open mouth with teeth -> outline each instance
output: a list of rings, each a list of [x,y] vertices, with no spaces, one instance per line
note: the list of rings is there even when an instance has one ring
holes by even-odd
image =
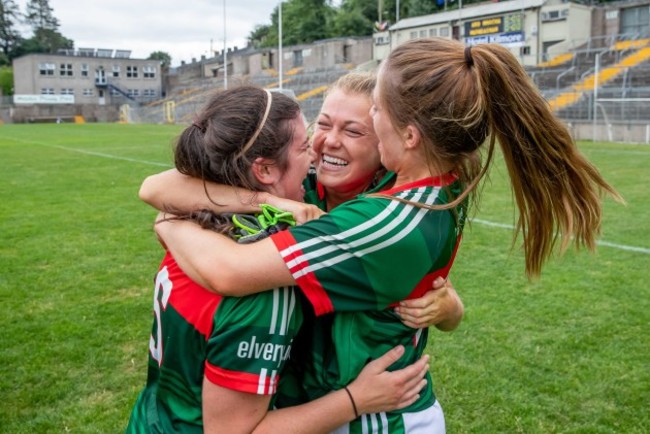
[[[331,167],[338,168],[345,167],[349,164],[348,161],[338,158],[323,154],[321,159],[321,163],[327,167]]]

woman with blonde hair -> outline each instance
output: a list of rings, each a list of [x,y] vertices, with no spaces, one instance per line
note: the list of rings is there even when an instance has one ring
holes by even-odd
[[[182,268],[213,291],[227,295],[246,295],[280,285],[297,284],[318,316],[334,312],[332,328],[335,357],[324,364],[336,366],[337,376],[328,379],[332,388],[343,387],[369,361],[393,344],[406,343],[406,355],[392,367],[399,368],[417,359],[424,351],[428,334],[404,327],[389,307],[400,301],[419,294],[438,276],[447,277],[457,252],[471,200],[477,197],[477,185],[491,165],[497,138],[505,159],[519,215],[516,233],[523,237],[526,274],[537,276],[559,238],[561,250],[572,244],[594,248],[602,219],[601,193],[619,196],[577,149],[565,126],[555,117],[514,56],[503,46],[487,44],[469,48],[456,41],[437,38],[408,41],[393,50],[379,68],[372,115],[382,165],[396,174],[393,186],[343,203],[323,217],[279,233],[252,245],[237,245],[220,235],[208,233],[188,222],[163,222],[155,226],[158,234],[176,256]],[[384,429],[388,432],[424,433],[445,432],[444,419],[432,393],[423,392],[417,401],[404,409],[385,413],[363,415],[341,428],[341,432]],[[480,154],[487,147],[484,161]]]

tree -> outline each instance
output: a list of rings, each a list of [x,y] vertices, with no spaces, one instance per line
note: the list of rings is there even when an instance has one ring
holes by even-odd
[[[14,0],[0,0],[0,47],[2,51],[2,56],[0,56],[0,65],[11,63],[10,53],[23,41],[20,32],[15,27],[21,18],[20,12]]]
[[[60,49],[74,49],[74,42],[60,34],[59,32],[54,30],[41,28],[42,29],[37,29],[32,37],[25,40],[12,53],[13,58],[32,53],[55,53]]]
[[[376,0],[345,0],[336,13],[333,19],[333,36],[360,36],[371,35],[374,27],[373,23],[377,21],[378,15],[377,11],[378,7]]]
[[[162,68],[166,68],[170,66],[171,64],[172,59],[171,55],[165,52],[161,51],[156,51],[151,53],[147,59],[150,60],[157,60],[161,62],[161,66]]]
[[[58,31],[59,25],[59,20],[53,16],[53,10],[49,5],[49,0],[30,0],[27,5],[25,17],[25,22],[32,26],[33,33],[32,37],[24,41],[17,53],[19,55],[33,53],[55,53],[60,49],[71,49],[75,46],[73,41],[65,37]]]
[[[306,43],[310,43],[316,40],[328,38],[332,36],[331,26],[335,11],[328,1],[324,0],[290,0],[282,3],[283,26],[283,45],[292,45]],[[272,13],[271,18],[272,23],[269,29],[268,35],[262,45],[266,47],[278,45],[278,7],[276,7]]]
[[[257,48],[264,46],[265,42],[269,35],[271,25],[256,25],[249,35],[247,39],[248,39],[248,45]]]
[[[2,95],[6,96],[13,95],[13,71],[11,67],[7,66],[2,66],[0,69],[0,91]]]
[[[53,16],[53,10],[49,5],[49,0],[29,0],[26,9],[25,20],[32,28],[35,32],[39,29],[48,29],[56,31],[59,27],[59,20]]]

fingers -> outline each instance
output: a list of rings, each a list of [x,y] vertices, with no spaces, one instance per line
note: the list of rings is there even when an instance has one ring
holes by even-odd
[[[446,286],[447,282],[447,280],[442,278],[443,277],[437,277],[434,281],[432,287],[434,290],[442,288],[442,287]]]
[[[379,372],[384,371],[393,364],[400,359],[400,357],[404,354],[405,350],[402,345],[398,345],[389,351],[379,358],[374,360],[368,364],[369,369],[370,367],[375,372]]]
[[[402,310],[401,309],[398,313],[400,317],[403,324],[411,328],[415,329],[427,327],[432,324],[435,317],[435,315],[412,315]]]
[[[423,355],[418,361],[409,366],[398,371],[394,371],[392,374],[396,376],[396,380],[403,383],[402,393],[398,400],[398,408],[403,408],[413,403],[418,399],[423,388],[427,386],[427,381],[425,377],[430,368],[428,355]]]

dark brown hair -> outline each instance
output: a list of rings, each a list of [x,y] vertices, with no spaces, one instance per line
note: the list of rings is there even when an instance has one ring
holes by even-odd
[[[290,122],[301,116],[300,107],[296,101],[281,93],[270,92],[258,87],[250,86],[242,86],[214,93],[202,110],[197,115],[193,123],[183,131],[177,141],[174,152],[176,169],[185,175],[220,184],[243,188],[253,191],[261,191],[264,187],[258,183],[251,169],[256,159],[260,157],[272,160],[282,171],[288,167],[288,149],[293,140],[294,130]],[[224,220],[210,211],[201,210],[179,217],[195,220],[205,228],[209,228],[224,232],[229,227],[223,227]],[[215,202],[204,189],[210,201]]]
[[[420,130],[428,164],[432,167],[442,164],[451,165],[466,187],[465,191],[446,207],[454,207],[470,196],[476,200],[478,183],[490,166],[496,140],[502,149],[519,213],[515,235],[522,233],[527,275],[538,276],[544,262],[551,254],[559,231],[562,251],[568,246],[573,236],[575,245],[594,249],[601,222],[601,194],[604,190],[620,200],[617,193],[579,152],[566,127],[553,113],[518,61],[507,48],[496,44],[483,44],[468,48],[458,41],[439,38],[410,40],[393,50],[382,66],[379,78],[379,97],[395,127],[399,130],[411,125]],[[479,151],[487,141],[487,155],[484,161]]]

